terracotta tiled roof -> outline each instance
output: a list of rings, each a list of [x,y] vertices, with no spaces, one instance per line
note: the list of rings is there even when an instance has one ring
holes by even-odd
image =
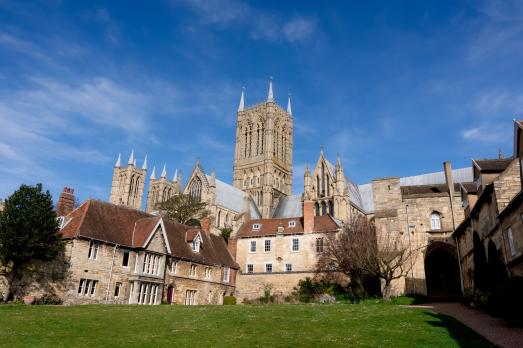
[[[192,242],[196,237],[200,231],[199,229],[194,229],[188,229],[186,232],[186,241],[188,242]]]
[[[83,237],[121,245],[130,248],[142,248],[161,218],[144,212],[96,200],[88,200],[66,217],[66,224],[61,232],[63,238],[72,238]],[[193,252],[190,244],[186,240],[186,235],[188,231],[195,236],[200,230],[163,219],[167,239],[173,256],[202,263],[226,265],[232,268],[239,268],[229,252],[226,244],[222,237],[213,235],[210,236],[202,231],[202,246],[199,253]]]
[[[226,244],[222,237],[214,235],[210,235],[197,229],[170,221],[164,219],[164,225],[166,229],[166,233],[172,255],[178,257],[196,262],[217,264],[224,265],[237,269],[239,268],[229,252]],[[186,235],[189,231],[192,236],[193,232],[195,237],[199,231],[202,238],[199,252],[192,251],[191,243],[186,241]]]
[[[295,234],[304,232],[303,221],[303,217],[295,217],[293,218],[269,219],[256,219],[248,221],[241,226],[236,235],[238,238],[253,237],[276,235],[278,230],[278,226],[283,226],[283,234]],[[339,227],[332,217],[328,215],[322,216],[314,216],[314,232],[328,232],[337,230]],[[289,221],[295,221],[295,227],[289,227]],[[261,227],[258,229],[253,229],[253,225],[257,224]]]

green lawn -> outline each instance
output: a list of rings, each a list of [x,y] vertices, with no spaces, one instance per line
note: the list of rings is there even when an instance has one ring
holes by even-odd
[[[193,307],[177,306],[77,306],[73,307],[51,306],[0,306],[0,346],[18,347],[27,346],[82,347],[98,347],[102,346],[121,347],[167,346],[174,347],[402,347],[492,347],[485,340],[452,318],[440,315],[428,310],[408,308],[394,305],[365,303],[356,305],[293,305],[241,306],[197,306]]]

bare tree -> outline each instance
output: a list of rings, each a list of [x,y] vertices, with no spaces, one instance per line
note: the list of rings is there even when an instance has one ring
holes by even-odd
[[[391,295],[391,284],[393,280],[406,276],[412,267],[414,253],[402,239],[400,233],[389,231],[378,234],[373,220],[369,220],[362,216],[353,219],[347,223],[339,233],[334,233],[327,237],[324,246],[324,250],[318,261],[317,268],[319,272],[333,271],[343,273],[351,278],[351,282],[360,281],[362,276],[378,277],[383,283],[383,296],[385,300],[389,300]]]

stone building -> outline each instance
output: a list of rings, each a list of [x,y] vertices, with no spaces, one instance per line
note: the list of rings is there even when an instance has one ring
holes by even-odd
[[[236,138],[233,171],[233,186],[248,193],[252,196],[264,218],[270,217],[281,196],[289,196],[292,192],[292,155],[293,123],[290,96],[288,102],[287,111],[275,103],[271,79],[269,86],[268,96],[266,102],[248,107],[244,107],[244,94],[242,90],[237,116]]]
[[[166,201],[170,198],[177,194],[182,192],[181,181],[182,181],[181,174],[176,170],[173,177],[172,181],[167,178],[167,169],[165,163],[162,172],[158,180],[156,177],[156,172],[154,166],[151,174],[148,189],[146,211],[149,213],[156,211],[159,204]]]
[[[73,211],[62,216],[60,232],[65,243],[64,253],[52,263],[30,265],[22,278],[14,285],[15,295],[22,296],[28,294],[39,296],[45,293],[52,293],[61,298],[65,304],[105,303],[158,304],[162,302],[188,304],[221,304],[225,295],[234,293],[236,278],[237,266],[223,239],[210,233],[210,224],[207,220],[200,229],[175,223],[158,216],[154,216],[141,211],[96,200],[88,200]]]
[[[147,156],[145,158],[141,169],[137,167],[133,149],[131,153],[127,166],[123,167],[121,165],[121,155],[119,155],[116,163],[114,169],[111,191],[109,201],[113,204],[125,206],[136,209],[141,209],[147,170]]]
[[[307,277],[314,278],[318,256],[323,250],[323,245],[326,235],[330,233],[336,233],[341,227],[339,223],[329,215],[314,216],[313,201],[306,201],[303,208],[304,214],[300,216],[285,218],[254,219],[243,224],[232,242],[236,260],[242,270],[238,277],[236,294],[239,300],[254,299],[262,296],[266,285],[271,286],[271,294],[282,297],[290,295],[300,280]]]
[[[507,276],[523,276],[523,214],[521,165],[523,156],[522,146],[523,138],[523,122],[514,120],[514,157],[506,158],[473,160],[474,176],[474,187],[462,187],[461,191],[464,203],[465,219],[456,229],[454,236],[458,243],[465,296],[471,296],[477,288],[481,288],[485,284],[477,284],[483,277],[477,271],[485,271],[486,264],[489,269],[497,267],[499,279],[489,280],[497,283]]]

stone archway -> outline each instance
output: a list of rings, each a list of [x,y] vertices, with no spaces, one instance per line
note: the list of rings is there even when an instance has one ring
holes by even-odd
[[[434,242],[427,247],[424,261],[427,292],[428,296],[434,299],[447,299],[458,298],[460,295],[460,283],[459,266],[454,245],[442,242]]]

